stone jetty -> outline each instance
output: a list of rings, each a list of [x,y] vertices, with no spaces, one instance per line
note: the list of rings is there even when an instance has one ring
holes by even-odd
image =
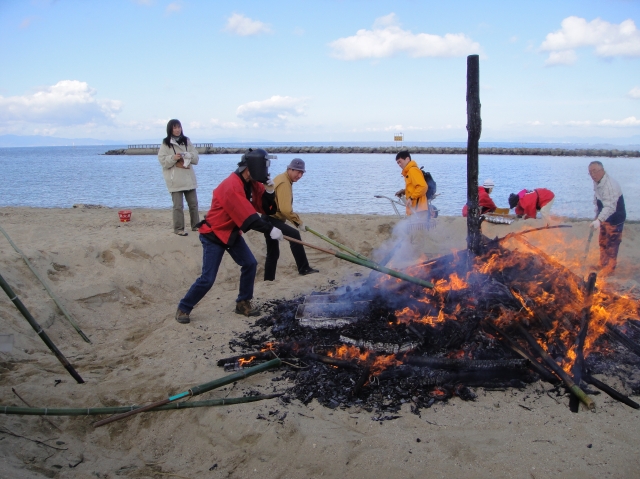
[[[466,154],[466,147],[437,147],[405,146],[401,148],[391,146],[379,147],[343,146],[267,146],[269,153],[296,154],[353,154],[357,153],[376,154],[395,154],[403,148],[413,154],[453,154],[457,155]],[[479,155],[512,155],[535,156],[565,156],[588,157],[630,157],[635,158],[640,157],[640,150],[596,149],[581,148],[577,149],[545,148],[528,148],[524,147],[510,148],[491,147],[485,148],[479,147]],[[198,148],[199,154],[240,154],[245,153],[248,147],[238,148],[212,147]],[[106,151],[105,155],[117,155],[154,154],[148,152],[138,153],[129,148]]]

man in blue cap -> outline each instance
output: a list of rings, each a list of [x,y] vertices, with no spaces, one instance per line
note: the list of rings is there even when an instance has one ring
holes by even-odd
[[[286,236],[301,240],[300,231],[306,231],[301,218],[293,210],[293,194],[292,187],[294,183],[301,179],[305,172],[305,162],[299,158],[294,158],[287,167],[286,171],[276,176],[273,181],[275,189],[275,200],[278,212],[270,216],[263,216],[269,223],[280,230]],[[274,281],[279,255],[279,241],[272,239],[269,235],[265,234],[267,250],[264,278],[265,281]],[[290,241],[290,247],[300,276],[319,272],[310,266],[303,246]],[[292,223],[294,227],[289,226],[286,221]]]

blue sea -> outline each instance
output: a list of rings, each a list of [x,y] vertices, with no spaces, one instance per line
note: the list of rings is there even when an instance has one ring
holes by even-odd
[[[38,147],[0,148],[0,206],[19,206],[68,208],[77,203],[94,204],[121,208],[171,208],[171,198],[166,189],[157,156],[119,156],[103,155],[107,150],[121,147],[111,146],[78,146],[74,147]],[[375,195],[390,197],[405,185],[394,155],[376,154],[278,154],[278,159],[272,161],[271,172],[272,177],[284,171],[291,158],[300,157],[306,161],[307,173],[294,185],[295,211],[302,213],[394,214],[391,202]],[[491,196],[499,207],[506,207],[509,194],[523,189],[548,188],[557,195],[551,211],[558,215],[581,218],[593,218],[593,188],[586,168],[592,157],[556,157],[479,155],[480,182],[489,177],[497,184]],[[434,176],[439,195],[434,202],[442,215],[459,216],[466,201],[466,155],[416,155],[412,158]],[[599,158],[609,173],[621,184],[625,198],[628,220],[640,220],[640,158]],[[200,210],[208,210],[212,190],[235,169],[241,155],[201,155],[199,164],[194,166],[197,178]]]

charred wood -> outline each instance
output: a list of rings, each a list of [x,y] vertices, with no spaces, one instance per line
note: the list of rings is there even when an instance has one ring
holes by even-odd
[[[378,381],[383,381],[406,378],[410,378],[414,380],[424,387],[450,385],[461,383],[470,386],[481,386],[496,383],[506,383],[516,380],[527,382],[531,382],[526,370],[520,370],[508,368],[504,369],[490,369],[470,371],[459,371],[453,372],[433,371],[429,368],[419,368],[407,366],[402,366],[385,370],[376,377]]]
[[[308,360],[320,362],[326,364],[333,366],[347,369],[358,370],[360,369],[357,363],[350,361],[338,359],[331,357],[309,352],[299,357],[303,360]]]
[[[588,383],[591,384],[604,392],[613,398],[635,409],[640,409],[640,405],[625,395],[592,376],[586,371],[583,375],[583,380]]]
[[[543,378],[554,385],[559,382],[558,378],[548,370],[526,351],[522,349],[516,341],[503,331],[489,321],[485,321],[483,324],[489,327],[493,331],[498,333],[501,337],[500,341],[507,347],[517,354],[529,361],[529,366]]]
[[[612,337],[622,344],[631,351],[640,357],[640,346],[635,341],[619,330],[616,326],[609,324],[606,325],[609,336]]]
[[[529,361],[522,359],[485,360],[459,359],[435,357],[417,356],[406,356],[402,359],[403,363],[415,366],[428,367],[432,369],[441,369],[459,371],[499,370],[512,369],[525,369],[529,367]]]
[[[278,357],[274,351],[268,350],[270,351],[265,351],[249,353],[221,359],[217,361],[217,366],[222,367],[226,364],[233,364],[239,361],[262,360],[270,360]]]

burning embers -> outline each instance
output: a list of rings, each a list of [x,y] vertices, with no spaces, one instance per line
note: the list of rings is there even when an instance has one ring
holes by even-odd
[[[533,252],[509,251],[495,240],[482,256],[475,257],[463,252],[409,268],[407,273],[432,282],[435,287],[430,289],[381,275],[344,294],[312,295],[303,300],[274,302],[271,314],[255,323],[264,331],[271,327],[270,350],[219,361],[219,365],[269,359],[276,356],[297,362],[282,375],[292,383],[288,394],[306,403],[314,398],[328,407],[359,405],[371,410],[397,411],[403,403],[410,402],[414,411],[455,395],[469,400],[475,397],[469,386],[522,387],[526,383],[541,379],[556,383],[562,382],[573,397],[578,397],[588,407],[593,407],[592,392],[584,383],[590,383],[634,407],[635,403],[593,378],[593,374],[614,372],[635,392],[640,391],[640,382],[625,373],[640,363],[639,358],[616,346],[612,340],[640,356],[640,348],[636,341],[640,333],[633,320],[638,318],[638,303],[584,283],[580,278],[531,245]],[[247,349],[262,347],[266,338],[254,330],[233,343]]]

